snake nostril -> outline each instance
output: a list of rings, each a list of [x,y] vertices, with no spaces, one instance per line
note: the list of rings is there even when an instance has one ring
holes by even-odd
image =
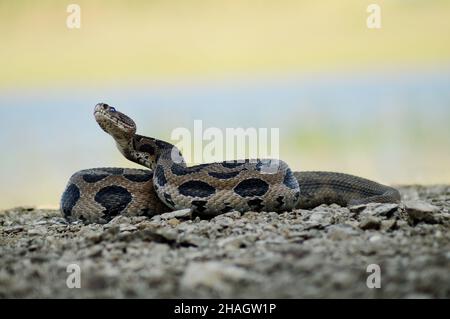
[[[103,109],[106,109],[104,110],[108,109],[109,106],[107,105],[109,104],[103,103],[102,104]]]

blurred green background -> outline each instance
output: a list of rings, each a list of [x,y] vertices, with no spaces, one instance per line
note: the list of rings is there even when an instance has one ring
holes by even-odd
[[[341,1],[287,1],[178,0],[166,1],[19,1],[0,1],[0,145],[2,152],[0,163],[0,208],[22,205],[56,206],[70,174],[79,169],[102,166],[138,166],[123,159],[108,136],[99,129],[92,116],[93,106],[100,101],[109,103],[135,118],[141,134],[169,140],[171,131],[177,127],[192,128],[194,119],[203,119],[205,127],[275,127],[280,129],[280,156],[296,170],[330,170],[348,172],[391,184],[421,183],[450,183],[450,1],[439,0]],[[367,29],[367,5],[377,3],[381,7],[382,29]],[[66,27],[67,7],[71,2],[81,6],[81,29],[70,29]]]

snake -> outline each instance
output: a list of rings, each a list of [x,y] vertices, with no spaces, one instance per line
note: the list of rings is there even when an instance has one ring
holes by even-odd
[[[343,173],[316,171],[307,171],[293,172],[284,161],[277,159],[246,159],[203,164],[188,166],[178,148],[170,143],[151,137],[136,134],[137,128],[136,123],[128,116],[106,103],[98,103],[94,109],[94,117],[100,128],[113,138],[118,149],[125,158],[146,168],[144,169],[110,167],[86,169],[75,172],[70,178],[60,200],[60,210],[65,218],[72,221],[79,220],[87,222],[107,223],[118,215],[152,217],[159,214],[185,209],[198,216],[210,217],[234,211],[243,213],[248,211],[261,212],[284,212],[296,209],[310,209],[322,205],[337,204],[341,206],[349,206],[373,203],[396,203],[400,201],[400,195],[397,189],[364,178]]]

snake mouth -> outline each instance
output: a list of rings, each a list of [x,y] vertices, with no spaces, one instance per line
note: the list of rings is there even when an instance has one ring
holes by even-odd
[[[99,103],[95,106],[94,113],[95,119],[102,128],[114,126],[115,127],[128,130],[135,130],[136,126],[133,120],[126,115],[118,111],[113,107],[105,103]]]
[[[116,110],[115,108],[104,103],[100,103],[95,106],[94,113],[95,118],[101,129],[112,136],[116,139],[120,139],[127,140],[135,134],[136,130],[136,125],[133,120],[126,115]]]

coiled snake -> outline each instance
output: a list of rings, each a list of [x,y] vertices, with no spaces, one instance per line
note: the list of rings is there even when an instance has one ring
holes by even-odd
[[[100,103],[95,106],[94,115],[97,122],[103,130],[113,137],[120,152],[128,159],[151,170],[120,168],[97,168],[78,171],[71,176],[60,203],[62,213],[69,220],[82,220],[90,222],[107,222],[117,215],[122,214],[130,216],[143,215],[151,216],[173,210],[188,208],[200,216],[212,216],[232,211],[273,211],[278,212],[289,211],[295,208],[309,209],[319,205],[335,203],[343,206],[377,202],[398,202],[400,198],[399,192],[395,189],[366,179],[342,173],[322,172],[292,172],[286,163],[280,160],[248,160],[205,164],[189,167],[185,163],[178,149],[170,143],[136,134],[136,125],[132,119],[107,104]]]

